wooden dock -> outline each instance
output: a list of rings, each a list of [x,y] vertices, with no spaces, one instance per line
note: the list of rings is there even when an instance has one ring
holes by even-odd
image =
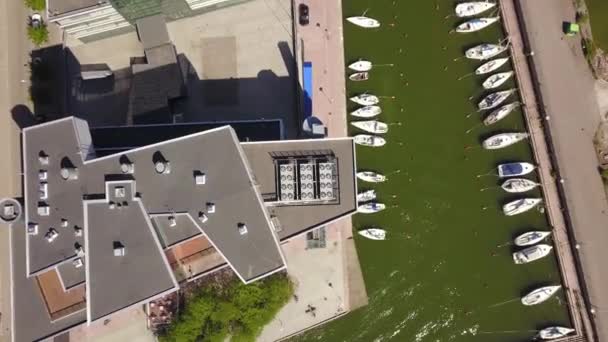
[[[520,22],[516,0],[500,0],[503,26],[509,37],[511,45],[510,50],[513,65],[516,72],[520,95],[523,103],[523,110],[529,132],[531,136],[530,141],[532,145],[535,161],[538,166],[538,172],[543,191],[544,202],[550,224],[553,228],[554,249],[558,260],[571,319],[576,335],[569,336],[555,341],[570,342],[595,342],[595,337],[585,302],[582,297],[580,284],[572,248],[558,190],[558,183],[561,179],[556,179],[556,167],[552,162],[547,135],[550,134],[547,122],[551,118],[544,112],[542,104],[538,102],[538,96],[535,90],[529,62],[533,57],[533,52],[527,50],[522,32],[523,23]]]

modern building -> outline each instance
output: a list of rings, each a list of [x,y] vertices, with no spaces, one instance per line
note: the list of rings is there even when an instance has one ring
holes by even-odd
[[[242,2],[248,0],[47,0],[47,13],[49,21],[58,24],[65,34],[84,41],[98,37],[109,36],[133,29],[135,22],[139,19],[158,14],[163,14],[169,21],[198,14]]]
[[[148,138],[137,143],[137,126],[125,127],[130,136],[121,148],[98,154],[95,141],[86,122],[73,116],[24,129],[22,133],[24,192],[23,219],[11,225],[13,341],[37,341],[54,336],[77,326],[106,320],[114,314],[134,306],[143,304],[179,289],[180,284],[229,266],[244,283],[250,283],[287,268],[280,244],[356,211],[355,150],[352,138],[240,142],[234,129],[227,125],[151,143]],[[170,130],[172,126],[154,126]]]

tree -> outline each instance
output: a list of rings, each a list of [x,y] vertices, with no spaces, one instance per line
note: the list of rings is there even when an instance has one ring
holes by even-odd
[[[35,11],[42,11],[45,9],[46,5],[46,1],[44,0],[24,0],[26,6]]]
[[[28,30],[27,33],[30,40],[37,46],[39,46],[47,42],[48,42],[49,37],[49,33],[47,28],[46,25],[41,25],[36,27],[30,26],[28,26]]]

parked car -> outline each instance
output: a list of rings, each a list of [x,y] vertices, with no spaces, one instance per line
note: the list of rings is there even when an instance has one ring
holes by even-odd
[[[31,15],[30,20],[30,25],[35,28],[42,26],[42,17],[40,14],[36,13],[35,13]]]
[[[309,8],[308,6],[304,4],[300,4],[299,7],[299,21],[300,25],[304,26],[309,24]]]

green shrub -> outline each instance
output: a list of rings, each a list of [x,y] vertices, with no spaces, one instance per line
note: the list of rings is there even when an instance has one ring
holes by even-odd
[[[49,37],[49,33],[47,28],[46,25],[42,25],[37,27],[29,26],[27,31],[28,37],[36,46],[39,46],[47,42],[48,42]]]
[[[26,6],[35,11],[43,11],[46,7],[46,1],[44,0],[24,0]]]
[[[600,172],[602,179],[603,177],[604,181],[608,181],[608,169],[604,169]]]
[[[220,291],[209,286],[203,288],[192,298],[187,301],[185,308],[163,335],[159,336],[160,342],[192,342],[196,341],[223,342],[228,335],[234,341],[254,341],[261,332],[265,325],[269,323],[280,309],[293,295],[293,285],[285,274],[278,274],[245,286],[242,282],[236,280],[229,284],[225,290]]]

